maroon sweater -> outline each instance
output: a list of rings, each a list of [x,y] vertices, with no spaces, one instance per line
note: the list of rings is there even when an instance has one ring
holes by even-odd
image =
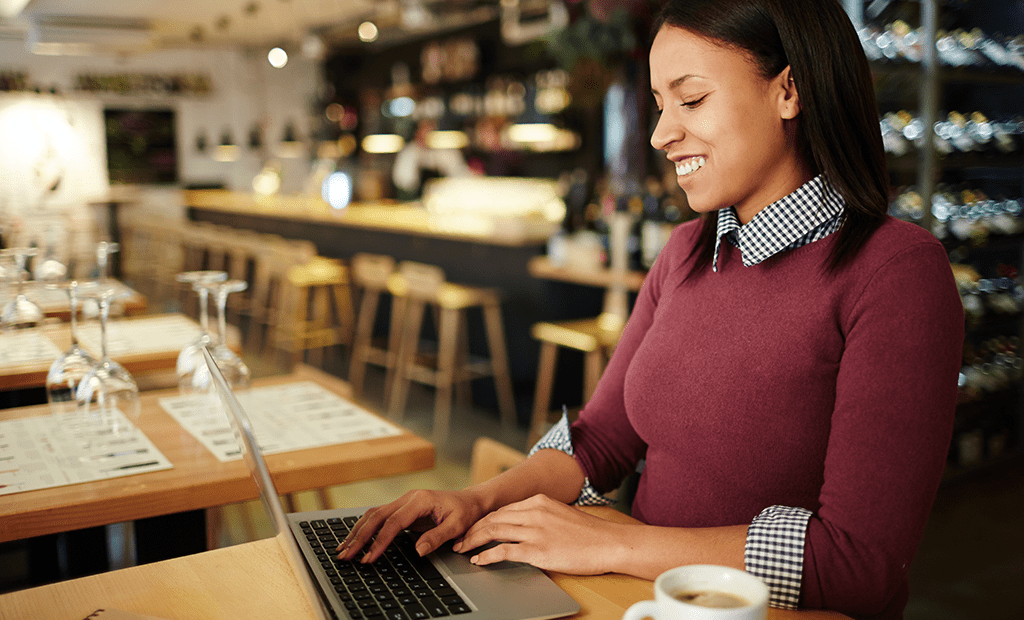
[[[963,314],[947,256],[938,240],[919,227],[888,218],[851,263],[835,275],[825,270],[836,235],[780,254],[756,266],[743,267],[738,249],[723,240],[717,274],[708,268],[690,276],[690,251],[700,226],[695,222],[679,226],[648,275],[618,346],[594,394],[571,431],[575,456],[596,489],[603,492],[616,487],[642,457],[646,459],[632,511],[643,522],[662,526],[699,527],[747,524],[764,508],[775,505],[807,508],[813,513],[805,538],[801,607],[834,609],[857,617],[900,618],[907,599],[907,570],[919,543],[941,477],[951,437],[963,338]]]

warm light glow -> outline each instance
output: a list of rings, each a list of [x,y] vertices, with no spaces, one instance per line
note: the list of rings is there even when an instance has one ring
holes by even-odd
[[[275,194],[280,189],[281,179],[279,172],[271,166],[267,166],[259,173],[255,177],[252,184],[254,192],[262,196],[269,196]]]
[[[28,4],[29,0],[0,0],[0,14],[4,17],[11,18],[17,16],[22,10]]]
[[[335,209],[345,209],[349,204],[352,197],[352,182],[350,176],[344,172],[336,171],[331,174],[325,179],[322,189],[322,198]]]
[[[220,162],[232,162],[238,160],[238,151],[239,149],[237,145],[229,144],[222,144],[217,146],[214,152],[213,157],[214,160]]]
[[[379,32],[377,27],[373,22],[367,21],[360,24],[357,31],[360,40],[367,43],[375,41],[378,37]]]
[[[429,148],[436,149],[460,149],[466,147],[469,143],[469,139],[465,132],[454,130],[437,130],[429,133],[426,138],[426,144]]]
[[[508,131],[509,138],[516,142],[522,143],[545,142],[556,139],[558,129],[553,124],[547,123],[526,123],[512,125]]]
[[[268,54],[268,60],[271,65],[276,68],[283,68],[288,62],[288,55],[281,47],[274,47]]]
[[[372,134],[363,138],[362,143],[362,148],[365,152],[375,154],[383,154],[396,153],[404,147],[405,141],[402,137],[396,134]]]

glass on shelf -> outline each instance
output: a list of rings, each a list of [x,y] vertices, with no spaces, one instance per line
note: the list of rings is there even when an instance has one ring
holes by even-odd
[[[209,330],[208,307],[208,299],[213,286],[227,280],[228,274],[223,271],[204,270],[179,273],[176,277],[177,281],[191,285],[192,289],[199,295],[199,311],[200,333],[198,337],[181,350],[176,361],[176,370],[179,387],[182,393],[190,393],[198,390],[193,387],[196,374],[206,371],[202,348],[213,341]]]
[[[0,255],[5,265],[4,270],[8,284],[12,279],[16,284],[16,291],[12,299],[5,304],[0,311],[0,329],[7,330],[33,327],[43,322],[44,314],[38,305],[27,298],[24,293],[24,283],[28,273],[25,267],[26,262],[29,257],[35,256],[36,248],[21,248],[12,248],[0,250]]]
[[[101,283],[106,282],[108,275],[108,264],[110,254],[117,253],[120,249],[119,244],[105,241],[97,242],[96,250],[97,266],[97,278]]]
[[[85,442],[91,446],[113,444],[132,438],[141,409],[138,388],[133,376],[120,364],[110,358],[107,343],[107,327],[111,300],[128,293],[108,284],[97,282],[87,282],[80,285],[77,292],[79,297],[95,299],[99,306],[101,358],[81,380],[76,388],[76,398],[78,417],[84,428]]]

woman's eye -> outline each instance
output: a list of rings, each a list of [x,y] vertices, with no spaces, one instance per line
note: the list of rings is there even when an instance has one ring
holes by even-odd
[[[697,107],[706,99],[707,95],[705,95],[695,100],[687,101],[680,103],[681,107],[686,107],[692,109]]]

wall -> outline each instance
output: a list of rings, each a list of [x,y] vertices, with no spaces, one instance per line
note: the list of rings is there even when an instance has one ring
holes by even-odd
[[[89,118],[84,124],[102,127],[103,106],[175,109],[180,185],[217,183],[238,191],[251,191],[252,179],[264,164],[264,155],[248,148],[248,136],[255,123],[264,123],[264,142],[269,147],[281,139],[286,123],[293,122],[300,136],[308,135],[310,111],[320,83],[318,63],[295,55],[283,69],[273,69],[266,60],[266,50],[217,49],[167,50],[129,56],[61,57],[40,56],[29,53],[20,41],[0,41],[0,71],[25,72],[31,87],[39,87],[45,92],[55,87],[59,95],[0,94],[0,102],[33,101],[46,108],[69,106]],[[208,96],[164,95],[123,95],[74,91],[76,77],[83,73],[106,75],[119,73],[206,74],[213,88]],[[97,169],[94,162],[81,161],[80,167],[89,168],[90,183],[69,188],[61,200],[83,200],[106,193],[105,148],[84,157],[102,157],[103,169]],[[281,159],[282,193],[298,192],[310,173],[310,158]],[[224,129],[228,129],[240,147],[237,162],[216,162],[211,155]],[[0,194],[0,210],[17,211],[34,208],[32,193],[23,189]],[[9,152],[0,163],[0,179],[6,179],[1,186],[23,186],[28,180],[21,176],[30,172],[2,163],[16,157]],[[153,193],[160,203],[166,203],[170,187],[141,187],[143,194]],[[196,151],[196,138],[204,132],[208,146],[204,154]],[[3,150],[22,148],[16,144],[3,146]],[[95,136],[82,138],[94,142]]]

